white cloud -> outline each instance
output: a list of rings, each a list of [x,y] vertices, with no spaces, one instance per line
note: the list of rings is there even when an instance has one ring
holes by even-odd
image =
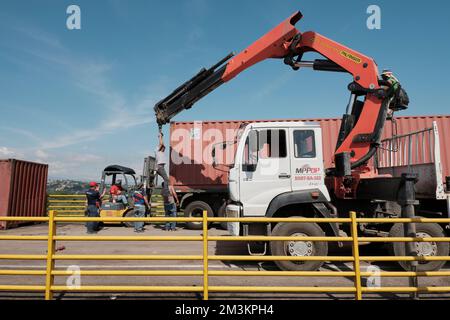
[[[34,46],[26,48],[19,48],[26,53],[44,62],[52,68],[69,76],[76,86],[94,97],[94,104],[100,107],[95,111],[101,118],[97,125],[90,128],[78,128],[66,131],[65,135],[60,135],[49,141],[39,140],[36,148],[42,150],[57,149],[97,140],[101,137],[122,130],[154,122],[153,106],[157,99],[154,92],[161,89],[159,85],[147,87],[147,91],[134,99],[130,99],[112,86],[109,75],[113,68],[111,64],[91,58],[87,59],[75,55],[61,44],[59,39],[34,27],[22,27],[14,29],[27,38],[32,40]],[[27,134],[23,130],[22,135]],[[149,90],[154,91],[149,94]]]
[[[35,152],[36,157],[37,157],[41,159],[47,159],[49,158],[49,154],[43,150],[39,149]]]
[[[71,161],[79,164],[86,163],[100,162],[103,161],[103,158],[97,155],[91,154],[78,154],[70,157]]]
[[[49,177],[57,177],[79,179],[94,179],[99,177],[103,168],[103,158],[97,155],[91,154],[69,154],[65,155],[61,155],[52,157],[48,162],[49,166]]]
[[[64,126],[64,130],[49,139],[20,128],[0,128],[25,137],[30,141],[30,147],[20,151],[30,160],[49,164],[49,175],[62,177],[91,179],[99,176],[106,160],[98,155],[80,152],[80,154],[74,152],[60,153],[58,149],[77,145],[71,150],[84,150],[86,142],[97,141],[103,136],[119,132],[145,124],[154,122],[153,106],[157,101],[159,97],[167,93],[164,83],[166,79],[139,89],[137,93],[126,94],[114,86],[111,80],[110,74],[114,69],[114,65],[92,56],[88,58],[79,56],[64,46],[62,41],[53,35],[45,32],[34,26],[20,26],[12,29],[25,40],[24,45],[16,47],[12,44],[8,47],[30,57],[29,61],[39,61],[35,65],[40,65],[48,71],[60,73],[77,87],[87,93],[96,107],[93,111],[99,118],[97,124],[86,128],[80,127],[74,128],[77,124],[71,123]],[[6,152],[11,156],[18,157],[14,150],[3,147],[0,151],[0,156]],[[111,159],[105,159],[110,162],[125,163],[132,160],[118,161],[122,155],[118,155]],[[52,116],[57,120],[59,108]],[[143,165],[136,160],[139,168]]]
[[[20,135],[31,141],[35,142],[36,143],[42,143],[42,140],[37,137],[36,134],[28,130],[23,129],[19,128],[6,126],[2,126],[0,129],[8,131],[14,134],[15,135]]]
[[[42,30],[40,30],[36,28],[32,28],[26,27],[22,24],[11,28],[25,35],[29,38],[39,43],[42,43],[47,46],[60,49],[63,47],[61,43],[58,39],[54,37],[50,34]]]
[[[0,147],[0,156],[3,157],[13,157],[15,154],[15,152],[6,147]]]
[[[144,156],[138,153],[131,155],[123,155],[125,154],[118,155],[112,159],[92,154],[68,154],[57,156],[55,156],[47,162],[49,165],[49,177],[54,178],[64,178],[80,180],[94,180],[98,181],[104,168],[108,165],[113,164],[120,164],[135,169],[138,177],[142,169]]]
[[[7,158],[22,159],[26,159],[24,150],[7,147],[3,146],[4,147],[0,147],[0,158]]]

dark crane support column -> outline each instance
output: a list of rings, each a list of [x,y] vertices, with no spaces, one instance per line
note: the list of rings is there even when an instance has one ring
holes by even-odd
[[[418,175],[413,173],[406,173],[402,175],[401,184],[398,193],[398,198],[397,202],[401,207],[401,212],[402,218],[415,218],[415,210],[414,205],[416,204],[415,195],[415,191],[414,186],[418,179]],[[404,233],[405,237],[416,237],[416,227],[415,223],[404,223]],[[405,256],[417,256],[416,246],[416,242],[405,242]],[[418,261],[411,261],[410,266],[410,271],[416,272],[417,269]],[[414,287],[418,286],[418,277],[410,277],[410,285]],[[411,298],[418,299],[419,297],[418,293],[413,293]]]

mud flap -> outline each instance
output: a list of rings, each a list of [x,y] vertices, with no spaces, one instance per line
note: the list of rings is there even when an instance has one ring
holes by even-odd
[[[266,242],[262,243],[263,249],[259,252],[255,252],[252,248],[252,244],[254,249],[254,247],[258,246],[261,247],[258,243],[250,242],[247,243],[247,248],[249,255],[254,256],[262,256],[266,255],[268,242]],[[249,225],[244,223],[243,228],[243,235],[248,237],[249,233]],[[266,224],[266,235],[270,236],[271,234],[271,228],[270,223]]]
[[[314,208],[316,209],[319,214],[324,218],[337,218],[337,216],[336,215],[331,213],[330,211],[324,203],[313,203]],[[338,224],[333,222],[334,223],[328,223],[331,228],[334,236],[339,237],[341,236]],[[338,244],[339,247],[343,247],[343,243],[339,241]]]

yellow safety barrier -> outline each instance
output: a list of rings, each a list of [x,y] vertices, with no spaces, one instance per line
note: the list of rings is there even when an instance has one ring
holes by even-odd
[[[48,208],[48,213],[52,210],[58,210],[58,215],[63,216],[80,216],[84,215],[85,207],[86,196],[84,195],[68,194],[70,195],[60,194],[49,194],[47,198],[47,204],[48,202],[47,210]]]
[[[55,291],[95,292],[203,292],[203,299],[208,300],[210,292],[308,293],[353,293],[356,300],[361,300],[364,293],[427,293],[450,292],[450,286],[422,287],[417,286],[401,287],[362,287],[362,277],[372,276],[372,272],[361,272],[360,262],[364,261],[368,262],[381,261],[450,261],[450,256],[359,256],[359,244],[363,242],[427,242],[450,241],[450,237],[433,238],[411,237],[386,237],[382,238],[358,236],[358,223],[376,222],[383,223],[450,223],[450,219],[411,218],[413,219],[397,218],[375,219],[357,218],[355,212],[351,212],[348,218],[209,218],[205,210],[202,218],[171,218],[163,217],[141,218],[118,218],[60,217],[52,209],[47,217],[0,217],[0,221],[29,221],[48,222],[48,236],[27,236],[0,235],[0,240],[19,241],[47,241],[47,254],[0,254],[0,260],[37,260],[46,261],[46,267],[42,270],[0,270],[0,275],[7,276],[27,275],[32,276],[45,276],[45,285],[0,285],[0,291],[31,291],[44,292],[47,300],[52,299]],[[202,270],[86,270],[80,271],[80,276],[202,276],[203,286],[94,286],[90,285],[78,287],[55,285],[55,276],[67,276],[67,271],[55,270],[55,262],[59,260],[196,260],[204,262]],[[236,255],[208,255],[208,245],[210,241],[245,241],[308,241],[349,242],[352,247],[352,256],[258,256]],[[86,221],[121,222],[169,222],[203,222],[202,234],[198,236],[67,236],[57,234],[57,224],[71,222],[87,222]],[[202,255],[125,255],[101,254],[79,255],[56,254],[56,241],[201,241],[203,246]],[[208,236],[208,222],[234,222],[236,221],[261,223],[286,222],[321,223],[328,222],[350,223],[351,235],[346,237],[262,236]],[[209,270],[209,261],[329,261],[352,262],[354,270],[348,271],[255,271]],[[300,277],[353,277],[353,286],[344,287],[250,286],[218,286],[209,284],[209,277],[228,277],[226,276],[243,277],[295,276]],[[450,271],[384,271],[376,274],[381,277],[435,277],[450,276]]]
[[[57,210],[58,216],[83,216],[85,211],[85,202],[86,196],[82,194],[49,194],[47,199],[48,207],[47,205],[48,213],[52,210]],[[151,199],[152,207],[151,211],[153,215],[164,215],[164,208],[163,201],[161,196],[156,194],[157,195],[152,195]],[[104,196],[104,201],[108,201],[108,196]]]

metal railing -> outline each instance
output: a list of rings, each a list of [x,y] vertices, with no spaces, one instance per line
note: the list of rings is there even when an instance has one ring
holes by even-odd
[[[432,126],[416,131],[401,135],[397,135],[381,141],[380,147],[378,148],[375,159],[375,164],[379,174],[387,174],[396,177],[400,177],[402,173],[416,173],[420,177],[426,176],[426,179],[420,179],[416,185],[416,196],[424,198],[434,198],[444,200],[449,198],[449,195],[445,193],[443,170],[443,165],[441,161],[441,149],[439,132],[437,122],[433,121]]]
[[[58,216],[83,216],[85,211],[85,207],[86,197],[84,194],[49,194],[47,198],[47,204],[48,202],[47,210],[48,214],[51,210],[57,211]],[[164,207],[162,197],[163,196],[155,194],[156,195],[152,195],[151,203],[152,203],[151,213],[154,215],[164,215]],[[108,201],[108,196],[104,196],[104,201]]]
[[[10,275],[45,276],[45,283],[41,285],[0,285],[0,291],[36,291],[45,293],[45,299],[52,299],[55,292],[199,292],[203,293],[203,299],[207,300],[212,292],[304,293],[353,293],[356,300],[361,300],[364,293],[427,293],[450,292],[450,286],[366,287],[362,286],[362,278],[372,276],[373,272],[362,272],[360,262],[403,261],[450,261],[450,256],[359,256],[359,244],[363,242],[450,242],[450,237],[382,237],[358,237],[358,223],[449,223],[450,219],[408,218],[357,218],[355,212],[351,212],[349,218],[209,218],[205,210],[202,218],[169,218],[165,217],[141,218],[115,218],[59,217],[54,210],[50,212],[48,217],[0,217],[4,221],[23,221],[48,222],[48,236],[32,235],[17,236],[0,234],[0,241],[25,240],[47,242],[47,255],[17,254],[0,254],[0,260],[37,260],[46,261],[46,270],[0,270],[0,275]],[[55,276],[67,276],[67,272],[55,268],[55,262],[63,260],[166,260],[171,261],[180,260],[195,260],[204,262],[202,270],[80,270],[80,276],[202,276],[203,286],[116,286],[112,285],[67,286],[55,285]],[[309,241],[350,242],[352,247],[352,256],[259,256],[237,255],[209,255],[208,250],[209,241]],[[203,234],[196,236],[76,236],[57,235],[57,223],[84,222],[84,221],[123,222],[203,222]],[[202,254],[194,255],[154,255],[84,254],[80,255],[56,254],[56,241],[197,241],[203,244]],[[208,234],[208,222],[214,222],[274,223],[278,222],[291,223],[350,223],[350,236],[342,237],[323,236],[319,237],[291,236],[213,236]],[[352,271],[254,271],[210,270],[209,261],[307,261],[352,262],[353,266]],[[337,277],[353,277],[353,286],[342,287],[290,286],[218,286],[209,284],[209,277],[240,277],[254,276]],[[450,271],[391,271],[383,272],[376,274],[381,277],[427,277],[450,276]]]
[[[383,168],[388,168],[402,166],[407,166],[420,164],[433,163],[436,161],[435,149],[436,143],[435,139],[439,139],[437,125],[434,121],[432,127],[401,135],[399,135],[383,140],[378,151],[378,167]]]
[[[48,214],[52,210],[57,211],[59,216],[70,216],[74,215],[76,216],[80,216],[84,215],[85,208],[86,196],[84,195],[69,194],[65,195],[49,194],[47,198],[47,204]]]

